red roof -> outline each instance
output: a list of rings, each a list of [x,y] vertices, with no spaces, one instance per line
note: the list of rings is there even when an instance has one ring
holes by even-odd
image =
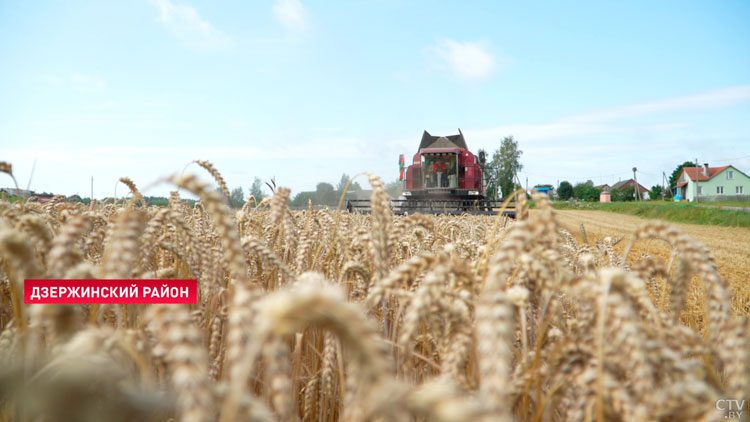
[[[619,190],[625,187],[626,186],[633,186],[635,190],[635,181],[632,179],[630,179],[625,181],[621,181],[613,185],[613,186],[610,188]],[[638,184],[639,190],[642,192],[649,192],[649,190],[640,184]]]
[[[699,181],[705,181],[709,180],[731,166],[728,166],[718,167],[708,167],[708,178],[704,174],[704,167],[685,167],[682,169],[684,173],[686,173],[691,180],[696,181],[696,173]]]
[[[683,182],[679,183],[674,187],[678,188],[682,187],[688,184],[686,183],[688,182]]]

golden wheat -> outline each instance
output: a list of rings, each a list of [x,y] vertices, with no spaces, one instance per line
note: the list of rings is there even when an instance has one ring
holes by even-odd
[[[219,172],[208,162],[196,161],[219,182],[223,196],[192,174],[170,177],[168,182],[201,198],[193,209],[172,191],[168,208],[148,207],[130,178],[122,178],[134,197],[125,204],[72,204],[56,200],[44,205],[27,201],[0,204],[0,421],[82,420],[167,421],[624,421],[722,420],[714,402],[719,399],[743,399],[750,393],[749,336],[745,310],[731,307],[734,294],[705,247],[671,226],[654,222],[636,229],[628,241],[611,237],[595,239],[581,227],[582,244],[561,225],[547,200],[535,197],[538,210],[528,214],[525,196],[519,196],[519,222],[502,217],[393,215],[381,180],[371,175],[373,215],[314,209],[289,210],[289,189],[277,188],[272,198],[232,213],[224,196],[230,194]],[[23,305],[22,280],[30,278],[197,278],[200,296],[196,305]],[[672,252],[668,259],[632,251],[649,239],[662,239]],[[0,162],[0,172],[12,174],[11,165]]]

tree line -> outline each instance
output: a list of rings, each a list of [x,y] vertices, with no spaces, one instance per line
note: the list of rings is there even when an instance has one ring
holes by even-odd
[[[290,207],[307,207],[310,200],[314,206],[328,206],[333,207],[337,206],[342,192],[352,178],[344,172],[335,187],[332,183],[322,182],[317,183],[315,191],[307,191],[297,192],[289,201]],[[269,182],[263,182],[260,178],[255,177],[245,197],[245,190],[241,187],[236,187],[230,191],[229,205],[235,209],[242,208],[246,201],[253,197],[255,201],[250,205],[255,207],[265,198],[273,195],[275,188],[275,182],[272,178]],[[401,194],[403,184],[398,179],[386,184],[386,190],[391,197],[396,198]],[[161,206],[168,206],[170,198],[155,196],[143,196],[148,205]],[[353,198],[359,192],[364,190],[358,181],[353,181],[349,187],[347,198]],[[66,198],[66,202],[79,202],[88,205],[91,198],[72,195]],[[195,205],[196,200],[182,198],[192,207]],[[113,198],[107,198],[99,202],[114,202]],[[216,191],[223,195],[221,188],[217,187]],[[13,202],[17,198],[11,197],[9,201]]]
[[[574,185],[567,181],[562,181],[559,186],[557,193],[558,199],[563,200],[577,199],[582,201],[593,202],[598,202],[603,189],[596,187],[590,179],[585,182],[580,182]],[[635,200],[635,186],[627,185],[620,189],[609,188],[611,199],[614,202],[626,202]],[[650,199],[658,199],[661,195],[662,187],[658,185],[651,187],[649,194]]]
[[[598,201],[602,190],[595,187],[593,181],[589,180],[572,186],[567,180],[560,183],[557,194],[560,200],[578,199],[584,201]],[[685,161],[674,169],[668,181],[669,185],[666,190],[660,185],[653,185],[649,191],[649,196],[651,199],[668,198],[672,198],[673,194],[673,189],[681,172],[684,167],[694,167],[695,163],[689,161]],[[614,202],[623,202],[635,200],[635,190],[634,186],[626,186],[621,189],[610,189],[611,200]]]
[[[348,174],[344,173],[336,185],[326,182],[317,182],[315,191],[304,191],[298,192],[289,200],[289,206],[297,208],[307,207],[310,202],[314,206],[324,206],[337,207],[342,193],[350,182],[351,178]],[[266,183],[267,190],[263,191],[263,183],[260,179],[256,177],[248,193],[255,198],[255,204],[259,203],[266,197],[272,194],[274,187],[273,183]],[[241,208],[245,202],[244,192],[242,188],[238,187],[231,191],[230,205],[234,208]],[[396,180],[386,184],[386,190],[391,197],[396,198],[401,194],[403,182]],[[357,192],[361,192],[364,190],[358,181],[353,181],[347,191],[347,198],[353,198]]]

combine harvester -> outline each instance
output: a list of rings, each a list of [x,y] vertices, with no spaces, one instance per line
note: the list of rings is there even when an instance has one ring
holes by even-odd
[[[478,157],[468,150],[464,137],[459,128],[459,134],[448,136],[432,136],[425,130],[418,151],[413,157],[411,165],[404,169],[404,156],[400,155],[400,180],[405,182],[401,198],[392,200],[393,211],[397,214],[414,213],[445,214],[497,214],[501,209],[503,201],[488,199],[486,195],[486,180],[484,172],[485,156]],[[347,201],[347,210],[370,213],[370,200],[363,199]],[[502,213],[515,219],[515,209],[512,202]]]

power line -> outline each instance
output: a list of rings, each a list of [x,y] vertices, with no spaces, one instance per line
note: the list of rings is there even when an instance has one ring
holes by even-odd
[[[721,159],[708,160],[706,161],[722,162],[726,162],[734,160],[738,160],[743,159],[750,158],[750,155],[746,155],[748,156],[735,157],[731,158]]]
[[[610,174],[591,176],[575,176],[576,179],[601,179],[630,173],[630,171],[621,172]],[[569,175],[565,176],[558,176],[560,175],[555,176],[547,174],[534,173],[524,172],[522,171],[521,173],[526,175],[542,177],[558,179],[564,179],[573,178]]]

